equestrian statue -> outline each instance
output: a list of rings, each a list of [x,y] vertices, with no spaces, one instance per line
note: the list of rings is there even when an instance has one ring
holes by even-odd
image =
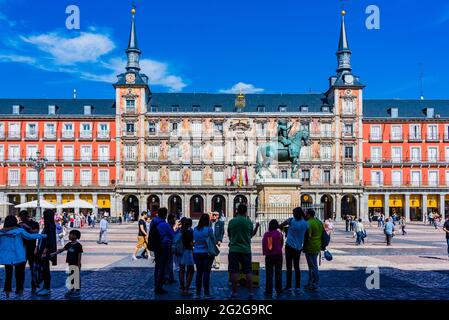
[[[258,177],[262,177],[262,169],[265,168],[270,172],[274,179],[277,175],[271,171],[269,167],[276,160],[279,162],[289,162],[292,164],[291,169],[291,178],[294,178],[300,167],[300,153],[302,147],[310,145],[308,130],[301,129],[290,137],[289,134],[293,126],[284,120],[278,120],[277,141],[275,140],[260,145],[257,150],[256,166],[255,169]]]

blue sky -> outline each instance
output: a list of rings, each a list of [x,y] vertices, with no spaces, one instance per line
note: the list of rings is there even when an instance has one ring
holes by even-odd
[[[143,71],[151,77],[151,87],[154,92],[234,92],[238,83],[245,83],[245,92],[290,93],[323,92],[327,89],[329,76],[335,74],[336,64],[335,53],[339,36],[341,0],[300,1],[296,0],[259,1],[237,0],[169,0],[165,1],[135,0],[138,10],[136,19]],[[0,98],[70,98],[75,87],[79,98],[114,98],[114,90],[111,85],[115,75],[124,70],[125,51],[129,34],[131,1],[81,0],[39,0],[0,0]],[[419,78],[420,62],[424,71],[424,91],[426,99],[449,99],[449,4],[443,0],[422,1],[414,0],[347,0],[346,4],[349,44],[353,52],[352,63],[354,71],[366,85],[365,98],[418,98],[420,94]],[[65,29],[66,7],[71,4],[78,5],[81,13],[81,30],[69,30]],[[373,4],[381,9],[381,30],[369,30],[365,27],[366,7]]]

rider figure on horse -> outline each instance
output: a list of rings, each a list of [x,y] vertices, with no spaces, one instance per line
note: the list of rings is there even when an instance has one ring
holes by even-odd
[[[291,130],[293,125],[284,120],[279,120],[277,124],[278,124],[277,134],[278,136],[278,142],[281,144],[288,150],[288,154],[292,156],[291,144],[292,144],[290,139],[289,138],[289,134]]]

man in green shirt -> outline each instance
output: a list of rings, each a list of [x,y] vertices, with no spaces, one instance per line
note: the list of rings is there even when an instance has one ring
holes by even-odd
[[[318,289],[319,276],[318,267],[318,257],[321,251],[322,234],[324,230],[322,222],[315,217],[315,211],[310,208],[306,210],[306,218],[310,228],[306,231],[304,250],[305,253],[309,271],[309,276],[308,283],[304,288],[308,290],[314,291]]]
[[[247,206],[242,204],[238,208],[236,217],[229,222],[228,229],[229,245],[228,266],[228,270],[231,276],[232,288],[232,293],[230,297],[232,299],[237,298],[237,288],[238,276],[240,269],[240,264],[244,275],[245,273],[249,291],[249,299],[253,299],[252,284],[252,272],[251,249],[251,238],[256,234],[259,227],[259,223],[255,223],[257,227],[253,228],[253,224],[247,215]]]

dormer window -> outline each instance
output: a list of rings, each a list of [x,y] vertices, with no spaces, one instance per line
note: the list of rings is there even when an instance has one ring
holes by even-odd
[[[195,112],[200,112],[200,106],[198,105],[193,105],[192,107],[192,111]]]
[[[427,108],[424,110],[427,118],[434,118],[435,116],[435,112],[434,108]]]
[[[322,106],[321,109],[322,112],[330,112],[330,110],[329,106]]]
[[[262,113],[266,112],[265,111],[265,105],[258,105],[257,108],[257,112]]]
[[[172,112],[179,112],[179,105],[172,105]]]
[[[397,113],[399,112],[398,108],[395,107],[390,109],[391,118],[398,118],[399,114]]]
[[[92,113],[92,106],[88,105],[85,105],[84,108],[84,115],[91,115]]]
[[[20,105],[13,105],[12,110],[13,115],[20,115]]]
[[[279,108],[279,112],[287,112],[287,106],[285,105],[280,105]]]
[[[214,112],[222,112],[222,106],[220,105],[215,105],[214,108]]]
[[[55,115],[56,113],[56,106],[54,105],[49,105],[48,108],[48,115]]]
[[[309,112],[309,107],[307,105],[303,105],[301,106],[300,107],[300,112],[306,112],[304,113]]]
[[[158,106],[156,105],[151,105],[150,108],[150,112],[154,113],[158,112]]]

